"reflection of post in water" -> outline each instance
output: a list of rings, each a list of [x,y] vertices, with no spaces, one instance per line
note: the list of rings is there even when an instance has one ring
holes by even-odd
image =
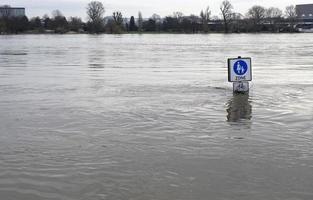
[[[251,120],[252,116],[252,107],[249,101],[249,94],[247,93],[234,93],[232,99],[228,102],[227,107],[227,113],[228,113],[227,117],[227,121],[230,122],[237,122],[241,120]]]

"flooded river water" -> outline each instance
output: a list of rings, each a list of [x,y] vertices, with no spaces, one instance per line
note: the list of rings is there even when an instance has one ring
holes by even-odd
[[[170,35],[32,35],[0,36],[0,199],[9,200],[153,200],[181,199],[186,200],[266,200],[292,200],[313,199],[313,39],[312,34],[248,34]],[[233,95],[231,84],[227,82],[227,57],[252,56],[253,68],[253,79],[249,95]]]

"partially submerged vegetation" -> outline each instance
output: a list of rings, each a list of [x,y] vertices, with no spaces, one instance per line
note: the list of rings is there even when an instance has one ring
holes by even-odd
[[[140,11],[136,19],[133,15],[129,19],[124,17],[120,11],[116,11],[110,16],[104,16],[105,9],[102,3],[97,1],[93,1],[88,4],[87,9],[88,21],[84,22],[78,17],[71,17],[67,19],[59,10],[53,11],[51,17],[45,15],[42,17],[34,17],[29,20],[26,16],[22,17],[16,17],[2,16],[0,19],[0,33],[14,34],[21,33],[95,33],[107,33],[111,34],[130,33],[207,33],[214,32],[237,33],[260,32],[296,32],[297,28],[297,20],[295,6],[288,6],[284,12],[277,8],[265,8],[261,6],[253,6],[245,15],[233,12],[233,6],[228,0],[224,0],[220,6],[221,17],[211,16],[210,6],[201,11],[199,15],[194,15],[186,16],[179,12],[174,12],[172,15],[161,18],[159,15],[155,14],[148,18],[143,18]]]

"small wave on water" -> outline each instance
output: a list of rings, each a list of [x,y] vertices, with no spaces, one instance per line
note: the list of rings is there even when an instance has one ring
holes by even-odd
[[[20,52],[15,50],[11,50],[11,51],[6,50],[2,51],[0,49],[0,55],[5,56],[24,56],[29,54],[26,52],[20,51]]]

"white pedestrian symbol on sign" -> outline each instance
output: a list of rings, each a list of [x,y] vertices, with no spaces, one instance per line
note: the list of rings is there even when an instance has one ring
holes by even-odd
[[[240,64],[238,61],[237,66],[237,72],[244,73],[244,69]]]
[[[234,72],[238,75],[243,75],[247,72],[248,68],[247,63],[245,61],[241,60],[237,61],[234,65]]]

